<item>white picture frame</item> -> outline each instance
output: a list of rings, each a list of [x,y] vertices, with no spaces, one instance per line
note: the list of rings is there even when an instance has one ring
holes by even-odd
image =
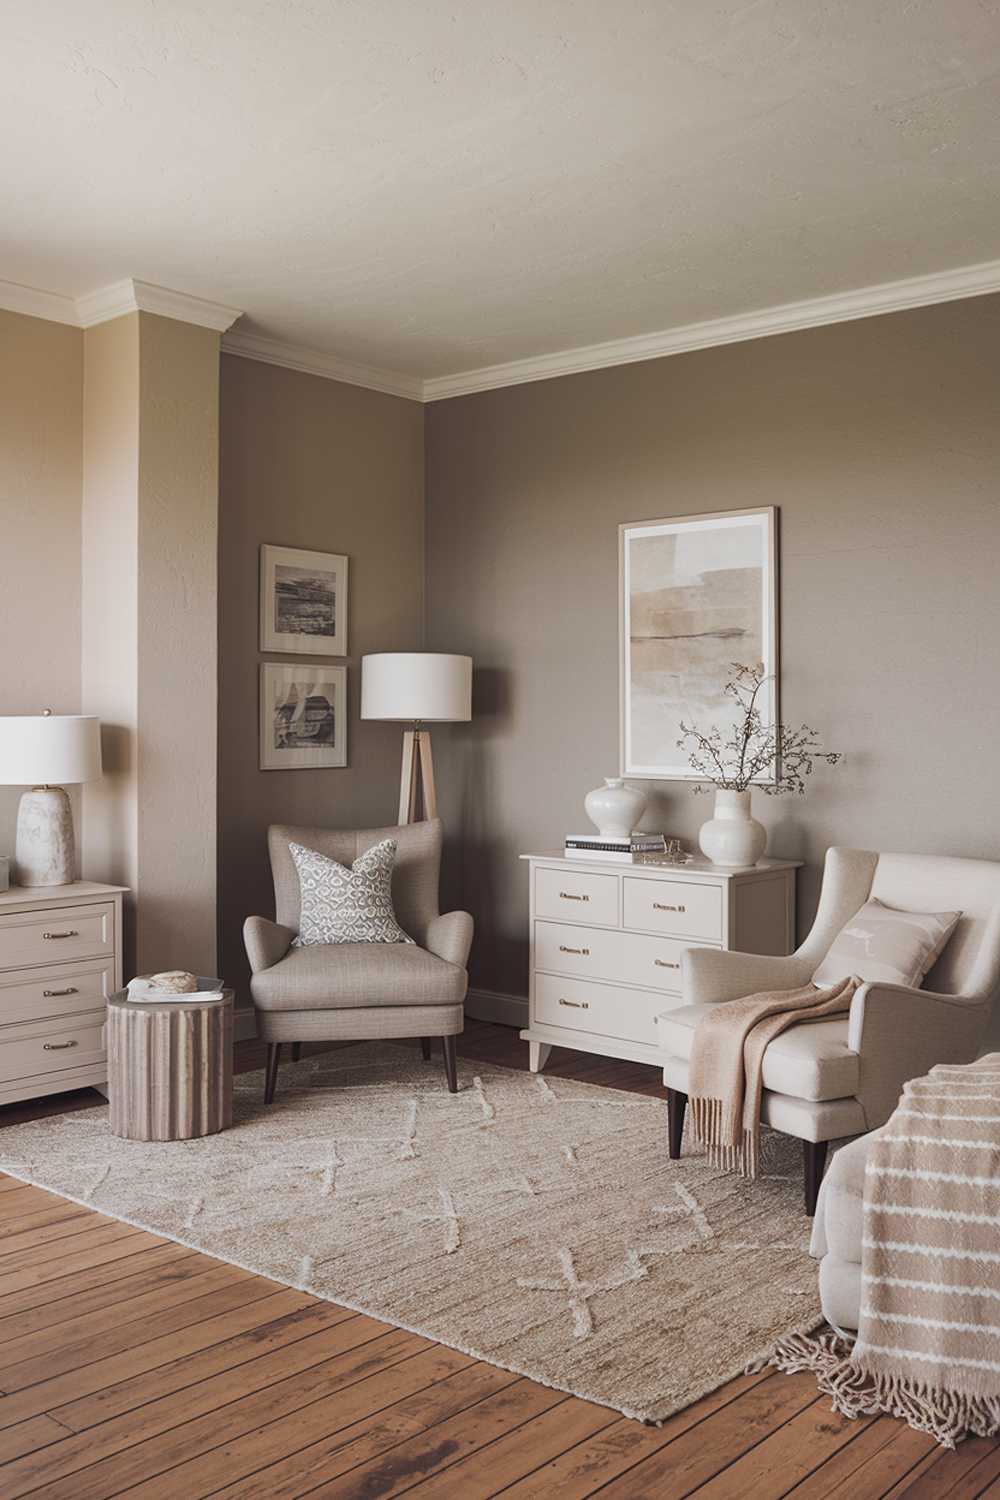
[[[766,722],[778,722],[779,694],[777,506],[627,523],[619,527],[620,774],[634,779],[699,780],[678,745],[680,719],[707,731],[714,723],[724,728],[739,711],[722,693],[733,663],[760,662],[769,681],[760,703]]]
[[[259,703],[259,767],[262,771],[343,767],[347,765],[347,667],[323,663],[284,663],[262,662],[260,666]]]
[[[259,630],[261,651],[303,655],[344,656],[348,655],[348,557],[343,555],[265,544],[260,549],[259,595]]]

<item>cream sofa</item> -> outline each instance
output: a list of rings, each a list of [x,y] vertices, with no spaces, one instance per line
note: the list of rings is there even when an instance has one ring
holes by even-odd
[[[1000,975],[1000,863],[954,857],[880,853],[835,847],[827,852],[819,909],[809,935],[793,956],[773,957],[704,948],[687,948],[682,955],[683,1006],[658,1016],[658,1040],[668,1056],[662,1076],[668,1091],[671,1158],[679,1157],[694,1028],[709,1007],[764,990],[806,985],[840,929],[870,896],[910,911],[961,910],[962,918],[921,988],[866,982],[855,992],[849,1015],[794,1026],[770,1043],[763,1061],[762,1121],[804,1142],[806,1212],[814,1212],[828,1141],[867,1132],[883,1124],[896,1106],[903,1084],[941,1062],[964,1063],[975,1059],[986,1031]]]
[[[810,1252],[819,1262],[819,1283],[822,1308],[827,1321],[836,1328],[851,1333],[857,1331],[860,1311],[864,1176],[871,1141],[880,1133],[875,1131],[850,1142],[836,1152],[820,1188],[813,1225]]]

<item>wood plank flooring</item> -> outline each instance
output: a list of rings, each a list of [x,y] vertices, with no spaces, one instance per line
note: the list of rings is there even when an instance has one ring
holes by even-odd
[[[406,1495],[418,1500],[580,1500],[599,1494],[606,1500],[778,1500],[903,1500],[1000,1498],[1000,1443],[975,1439],[946,1454],[925,1437],[890,1419],[850,1422],[832,1414],[810,1378],[765,1372],[735,1380],[656,1427],[647,1427],[400,1330],[219,1262],[9,1178],[0,1177],[0,1498],[47,1500],[202,1500],[293,1500],[302,1496],[357,1500]],[[649,1067],[555,1050],[548,1072],[659,1096],[659,1075]],[[511,1029],[471,1022],[458,1050],[468,1058],[524,1067],[526,1049]],[[103,1102],[89,1090],[0,1109],[0,1125]],[[263,1049],[249,1043],[238,1047],[238,1068],[260,1067]]]

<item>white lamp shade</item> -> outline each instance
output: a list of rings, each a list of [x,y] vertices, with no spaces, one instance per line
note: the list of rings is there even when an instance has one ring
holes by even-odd
[[[98,779],[102,773],[100,722],[96,716],[64,715],[0,716],[0,784],[33,786],[42,785],[60,786]]]
[[[472,659],[468,656],[436,653],[382,653],[363,656],[361,718],[414,722],[450,722],[471,720]]]

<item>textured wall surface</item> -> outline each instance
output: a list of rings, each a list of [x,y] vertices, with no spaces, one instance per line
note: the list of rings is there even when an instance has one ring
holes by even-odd
[[[802,918],[811,917],[824,850],[832,843],[1000,858],[1000,795],[997,785],[1000,528],[1000,298],[984,298],[462,398],[427,408],[428,647],[471,652],[476,662],[475,719],[439,738],[436,755],[442,810],[451,839],[450,895],[467,900],[477,920],[473,983],[524,995],[527,975],[527,877],[518,852],[558,847],[566,831],[587,829],[582,797],[618,766],[618,628],[617,527],[620,522],[772,504],[780,507],[782,690],[785,719],[814,725],[848,757],[841,769],[818,774],[807,799],[755,797],[757,815],[770,826],[772,852],[808,861],[799,883]],[[646,825],[691,838],[710,809],[682,783],[656,783]]]
[[[0,653],[0,714],[31,714],[50,706],[56,713],[80,712],[80,660],[79,655],[83,337],[81,330],[0,310]],[[13,853],[19,788],[0,787],[0,853]],[[71,790],[79,836],[79,793]]]
[[[349,828],[396,822],[401,744],[400,725],[360,722],[360,657],[368,651],[420,649],[423,625],[423,409],[413,402],[239,358],[223,356],[221,396],[219,772],[219,857],[220,947],[224,977],[246,996],[241,924],[249,913],[274,914],[266,844],[267,825],[286,822]],[[258,650],[258,554],[262,542],[348,554],[350,560],[349,657],[336,660],[348,666],[349,739],[347,768],[258,771],[258,668],[261,660],[297,660]]]

